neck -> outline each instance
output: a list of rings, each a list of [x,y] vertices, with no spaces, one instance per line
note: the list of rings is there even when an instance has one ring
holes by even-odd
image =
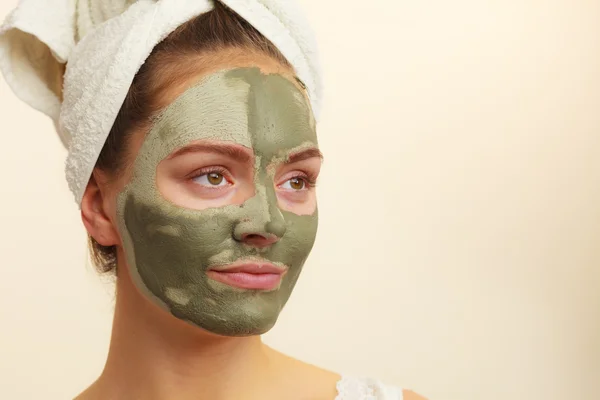
[[[203,393],[212,399],[237,398],[236,394],[252,391],[259,385],[264,384],[275,352],[262,343],[260,336],[244,337],[226,337],[214,335],[175,318],[140,295],[126,272],[120,272],[117,281],[117,295],[110,348],[106,366],[96,385],[111,398],[142,398],[150,400],[175,399],[181,400],[202,398]]]

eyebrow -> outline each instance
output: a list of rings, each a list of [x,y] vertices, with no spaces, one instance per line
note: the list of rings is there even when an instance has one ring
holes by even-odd
[[[218,154],[223,155],[243,163],[247,163],[253,160],[253,156],[250,151],[245,149],[238,145],[217,144],[213,143],[212,144],[196,143],[180,148],[166,158],[171,159],[189,153],[200,152]]]
[[[289,155],[286,160],[284,164],[289,164],[301,161],[312,158],[317,157],[323,160],[323,155],[320,150],[314,147],[312,147],[307,149],[295,152]]]

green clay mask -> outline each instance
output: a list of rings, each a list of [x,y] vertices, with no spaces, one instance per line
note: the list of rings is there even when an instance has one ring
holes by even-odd
[[[289,297],[314,242],[317,228],[317,210],[309,215],[301,215],[280,209],[270,166],[285,159],[293,149],[317,146],[315,126],[309,102],[298,88],[286,78],[277,74],[264,74],[257,68],[240,68],[212,73],[181,95],[158,116],[143,143],[135,160],[132,177],[117,198],[117,219],[130,274],[136,286],[142,294],[177,317],[213,333],[230,336],[263,334],[273,326]],[[254,155],[254,193],[245,202],[200,210],[184,208],[165,199],[158,190],[156,182],[157,166],[177,149],[198,140],[214,140],[231,142],[251,149]],[[258,259],[289,268],[278,288],[271,290],[242,289],[208,278],[206,271],[212,266],[229,264],[241,259]],[[277,242],[262,248],[251,246],[239,240],[242,235],[266,233],[280,237]]]

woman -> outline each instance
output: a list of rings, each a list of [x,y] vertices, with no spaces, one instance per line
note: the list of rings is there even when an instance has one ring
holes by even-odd
[[[75,35],[88,49],[69,57],[62,96],[62,65],[47,68],[44,74],[57,76],[61,84],[46,78],[47,87],[61,99],[58,130],[69,144],[67,176],[81,208],[82,220],[89,234],[91,252],[99,271],[116,273],[116,302],[110,350],[103,373],[78,399],[344,399],[423,399],[414,393],[387,386],[375,380],[360,380],[342,376],[285,356],[262,343],[260,336],[272,327],[290,295],[314,241],[317,227],[315,186],[322,160],[317,141],[313,94],[317,92],[314,80],[307,85],[278,47],[236,12],[217,1],[209,9],[164,29],[168,35],[153,47],[127,88],[105,139],[97,140],[102,124],[82,120],[81,109],[97,95],[101,100],[117,79],[106,79],[96,92],[84,84],[74,98],[75,71],[84,71],[80,78],[93,80],[96,53],[90,52],[84,17],[99,14],[83,2],[75,10],[80,21]],[[160,10],[153,4],[141,5],[120,1],[121,8],[106,8],[104,25],[126,26],[115,9],[133,14],[131,21],[139,22],[132,10],[137,6],[155,21]],[[23,99],[35,102],[19,91],[16,64],[2,64],[8,82]],[[1,44],[13,44],[21,26],[9,20]],[[95,141],[101,143],[99,154],[89,151]],[[119,46],[126,47],[131,34],[120,38]],[[92,142],[81,134],[91,127]],[[98,40],[99,45],[108,48],[112,42]],[[84,172],[91,158],[92,173]],[[122,55],[135,53],[135,46]],[[52,57],[61,58],[55,48]],[[123,60],[124,70],[132,66]]]

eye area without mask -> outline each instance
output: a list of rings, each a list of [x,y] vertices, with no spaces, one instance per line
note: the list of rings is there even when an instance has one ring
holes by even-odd
[[[251,149],[228,142],[214,141],[193,141],[188,145],[176,150],[160,163],[157,168],[157,186],[163,197],[174,204],[190,209],[200,210],[213,207],[220,207],[230,204],[241,204],[256,194],[255,189],[255,172],[256,157]],[[266,168],[272,172],[272,183],[275,190],[280,208],[300,215],[308,215],[313,213],[316,206],[316,192],[315,188],[320,171],[322,156],[319,150],[313,146],[304,149],[287,151],[287,156],[276,161]]]
[[[191,179],[195,182],[205,187],[213,188],[236,184],[228,170],[224,167],[220,166],[214,166],[212,167],[205,167],[195,173]],[[315,174],[309,176],[302,172],[296,172],[298,174],[287,180],[280,186],[293,191],[306,190],[316,186]]]

